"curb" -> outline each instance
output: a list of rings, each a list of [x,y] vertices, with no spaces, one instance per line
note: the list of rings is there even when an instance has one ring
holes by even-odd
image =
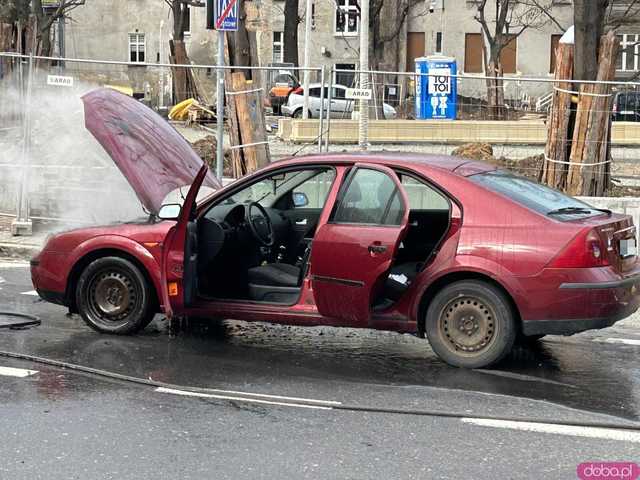
[[[30,258],[40,251],[42,247],[37,245],[23,244],[12,243],[8,242],[2,243],[0,241],[0,256],[9,257],[20,257],[24,258],[26,257]]]

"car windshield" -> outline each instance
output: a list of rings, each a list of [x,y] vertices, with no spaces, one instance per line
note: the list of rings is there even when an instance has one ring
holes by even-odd
[[[230,197],[224,202],[227,204],[247,204],[253,202],[257,202],[266,207],[271,207],[272,203],[279,197],[282,192],[293,188],[307,179],[311,176],[319,174],[313,171],[295,171],[273,176],[253,184]]]
[[[566,195],[556,190],[525,177],[501,170],[497,170],[469,176],[470,180],[485,187],[490,190],[499,193],[528,208],[544,215],[549,215],[561,220],[566,220],[578,217],[600,216],[603,212],[592,207],[586,203]]]

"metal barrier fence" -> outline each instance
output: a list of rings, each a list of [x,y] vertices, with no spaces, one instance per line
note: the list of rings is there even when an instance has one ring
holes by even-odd
[[[313,81],[308,92],[310,120],[303,120],[304,96],[300,83],[305,69],[290,67],[240,67],[209,65],[179,65],[33,57],[0,53],[0,213],[21,218],[74,219],[87,222],[117,220],[143,214],[130,188],[99,145],[85,130],[81,96],[94,88],[108,86],[135,97],[166,117],[174,104],[175,73],[189,69],[205,114],[171,122],[213,168],[216,162],[214,135],[216,122],[216,70],[243,71],[261,93],[264,102],[269,145],[274,159],[307,153],[358,149],[358,118],[359,102],[350,98],[361,74],[368,75],[371,88],[369,137],[371,150],[394,150],[406,152],[449,154],[464,143],[490,143],[493,148],[492,157],[505,157],[504,165],[522,173],[537,170],[544,152],[551,96],[558,83],[552,78],[503,77],[501,88],[504,94],[504,119],[499,122],[492,120],[487,98],[487,76],[449,75],[444,80],[456,85],[456,120],[416,120],[416,86],[419,80],[434,76],[411,72],[355,71],[317,67],[309,69]],[[640,168],[640,95],[638,82],[611,82],[615,107],[612,137],[613,173],[627,183],[636,183]],[[232,145],[228,135],[224,142],[228,158],[230,149],[250,149],[254,145]],[[225,177],[232,173],[228,161],[224,170]],[[584,82],[573,82],[575,91]]]

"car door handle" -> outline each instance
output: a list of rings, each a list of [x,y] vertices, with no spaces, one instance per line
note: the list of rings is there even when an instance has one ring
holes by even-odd
[[[302,220],[296,221],[295,224],[300,226],[304,226],[308,224],[307,218]]]
[[[378,254],[383,253],[387,251],[387,246],[373,243],[375,244],[373,244],[368,246],[368,251],[373,254]]]

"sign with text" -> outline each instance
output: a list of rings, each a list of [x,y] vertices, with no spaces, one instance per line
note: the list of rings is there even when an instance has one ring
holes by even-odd
[[[372,89],[363,89],[347,88],[345,94],[346,99],[359,100],[372,100]]]
[[[207,5],[207,28],[222,31],[238,31],[239,17],[238,0],[208,0]]]
[[[73,87],[74,83],[74,78],[66,76],[48,75],[47,78],[47,85],[58,86]]]

